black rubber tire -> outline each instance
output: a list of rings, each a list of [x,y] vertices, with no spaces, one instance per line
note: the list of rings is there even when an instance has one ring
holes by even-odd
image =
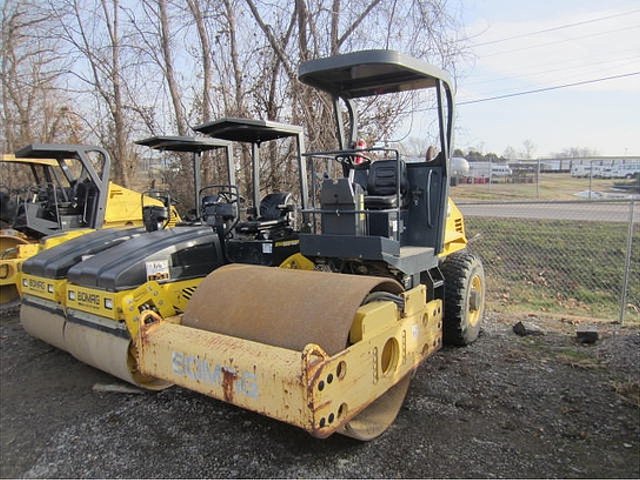
[[[484,270],[480,259],[467,251],[463,250],[449,255],[441,265],[441,271],[444,277],[445,285],[444,319],[443,324],[443,340],[446,345],[465,346],[475,341],[479,335],[483,313],[484,313],[486,284]]]

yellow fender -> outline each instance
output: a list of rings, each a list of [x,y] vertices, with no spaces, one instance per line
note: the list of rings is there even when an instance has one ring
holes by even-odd
[[[315,264],[310,260],[301,254],[297,253],[290,256],[282,262],[279,266],[279,268],[289,269],[306,270],[314,270]]]

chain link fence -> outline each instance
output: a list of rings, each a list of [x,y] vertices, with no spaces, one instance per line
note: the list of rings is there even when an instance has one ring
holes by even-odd
[[[471,241],[471,249],[482,257],[487,275],[488,299],[491,308],[501,311],[518,311],[529,310],[640,323],[640,202],[636,200],[622,201],[473,202],[457,201],[458,205],[464,214],[468,237]]]
[[[527,198],[540,200],[557,199],[559,192],[564,187],[571,187],[573,192],[563,195],[564,199],[574,198],[587,200],[625,198],[640,190],[640,157],[611,158],[607,157],[579,159],[548,159],[500,161],[476,161],[465,163],[464,167],[454,168],[454,185],[473,185],[477,193],[486,198],[497,195],[504,198],[519,199]]]

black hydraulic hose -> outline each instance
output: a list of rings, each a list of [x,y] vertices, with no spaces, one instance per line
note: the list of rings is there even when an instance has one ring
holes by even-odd
[[[396,304],[401,310],[404,309],[404,300],[401,296],[393,294],[388,292],[382,291],[376,291],[368,294],[365,298],[361,305],[363,305],[374,302],[386,301],[390,301]]]

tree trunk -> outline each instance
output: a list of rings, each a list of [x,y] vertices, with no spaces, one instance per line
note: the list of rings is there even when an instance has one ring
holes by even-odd
[[[179,135],[186,135],[187,131],[187,123],[185,119],[180,92],[180,88],[176,80],[175,75],[171,48],[170,43],[170,30],[167,9],[167,0],[158,0],[160,26],[161,28],[160,40],[163,60],[164,64],[164,72],[172,101],[176,120],[176,124]]]

